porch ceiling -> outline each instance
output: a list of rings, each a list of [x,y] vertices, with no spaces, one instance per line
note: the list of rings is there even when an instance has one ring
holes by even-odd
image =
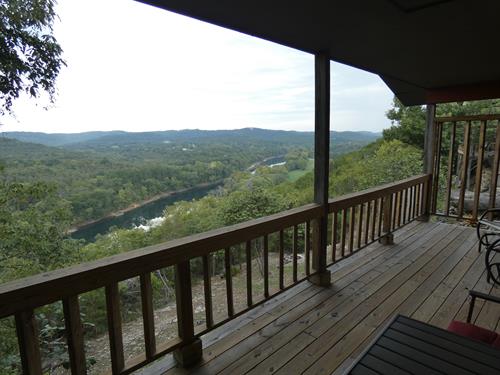
[[[368,1],[352,0],[319,0],[315,1],[277,0],[138,0],[159,7],[310,53],[327,52],[332,60],[340,62],[378,74],[405,105],[411,105],[461,100],[500,97],[500,49],[496,48],[500,34],[498,30],[498,16],[500,12],[500,2],[496,0],[372,0]]]

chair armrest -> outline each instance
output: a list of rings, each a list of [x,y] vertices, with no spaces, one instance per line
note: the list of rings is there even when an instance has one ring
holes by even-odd
[[[479,220],[485,219],[484,218],[488,213],[499,212],[500,212],[500,208],[490,208],[486,210],[485,210],[481,216],[480,216]]]
[[[471,298],[470,301],[468,313],[467,318],[467,323],[471,323],[473,312],[474,307],[476,298],[479,298],[484,300],[493,302],[498,303],[500,303],[500,298],[495,296],[472,290],[469,290],[469,294]]]
[[[472,290],[470,290],[469,293],[470,296],[474,298],[480,298],[489,301],[497,303],[500,303],[500,298],[496,296],[494,296],[480,292]]]

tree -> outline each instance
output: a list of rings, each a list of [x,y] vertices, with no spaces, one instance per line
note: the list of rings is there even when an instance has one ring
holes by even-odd
[[[42,92],[47,92],[52,103],[56,95],[55,81],[62,67],[65,63],[61,56],[62,49],[52,34],[53,30],[53,23],[56,16],[54,9],[55,0],[2,0],[0,5],[0,115],[12,112],[12,105],[14,100],[18,98],[21,93],[25,92],[32,97],[39,98]]]
[[[386,114],[387,118],[391,120],[391,128],[383,130],[383,136],[384,140],[399,140],[407,144],[423,149],[424,139],[424,133],[426,117],[426,109],[422,106],[418,106],[406,107],[394,96],[392,107]],[[491,114],[500,113],[500,100],[496,99],[488,100],[461,102],[438,104],[436,108],[436,116],[453,116],[468,115]]]
[[[224,199],[220,210],[221,220],[226,226],[269,215],[285,210],[289,208],[285,199],[269,189],[265,189],[258,187],[256,188],[236,191],[230,194]]]
[[[383,130],[383,139],[390,141],[396,139],[419,148],[423,148],[424,142],[424,133],[426,117],[426,113],[424,107],[420,106],[406,107],[394,96],[392,107],[386,114],[387,118],[391,120],[391,127]]]

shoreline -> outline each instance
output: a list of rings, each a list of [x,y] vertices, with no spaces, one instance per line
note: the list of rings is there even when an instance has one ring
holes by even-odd
[[[75,225],[70,228],[66,233],[70,235],[80,230],[103,221],[121,216],[131,211],[164,198],[188,192],[192,190],[214,186],[214,187],[220,185],[224,179],[213,182],[204,183],[191,187],[178,190],[161,193],[149,198],[142,201],[133,203],[127,207],[110,213],[98,219],[91,220],[80,223]]]

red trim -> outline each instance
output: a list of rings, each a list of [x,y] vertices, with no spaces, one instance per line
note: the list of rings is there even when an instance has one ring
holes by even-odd
[[[483,83],[478,84],[457,86],[428,90],[426,93],[426,103],[429,104],[476,100],[491,99],[500,98],[500,81],[495,82]]]

